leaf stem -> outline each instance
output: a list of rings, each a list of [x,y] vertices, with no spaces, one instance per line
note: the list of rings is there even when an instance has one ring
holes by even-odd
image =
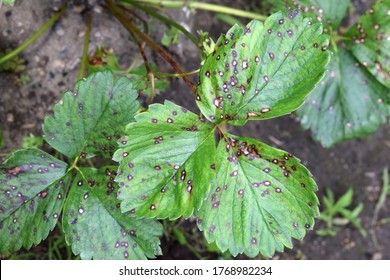
[[[137,0],[137,2],[141,2],[147,4],[153,5],[159,7],[178,8],[187,7],[191,9],[199,9],[216,12],[221,13],[247,18],[251,18],[255,19],[264,20],[267,18],[266,16],[251,12],[233,8],[220,5],[213,4],[195,1],[181,0],[176,1],[162,0]]]
[[[92,23],[92,18],[90,14],[88,12],[87,16],[86,23],[87,28],[85,37],[84,39],[83,54],[81,62],[80,69],[78,76],[78,80],[82,79],[84,77],[85,71],[87,65],[88,59],[88,50],[90,38],[91,30],[92,26],[91,21]]]
[[[172,57],[168,54],[155,42],[151,38],[141,31],[130,21],[128,19],[124,13],[120,10],[112,0],[106,0],[106,2],[110,11],[120,22],[130,33],[132,32],[135,34],[147,44],[154,50],[164,59],[179,73],[184,73],[181,67],[176,63]],[[195,86],[192,82],[187,76],[183,75],[182,78],[186,84],[190,87],[194,94],[196,90]]]
[[[136,1],[130,0],[124,0],[122,1],[121,1],[120,5],[125,6],[130,5],[146,13],[164,23],[169,26],[173,26],[174,27],[180,31],[189,39],[193,42],[195,46],[200,49],[199,42],[195,36],[188,31],[181,25],[174,21],[154,11],[138,4],[137,5]]]
[[[179,77],[193,75],[199,73],[200,69],[197,69],[189,72],[183,73],[177,74],[179,73],[169,73],[155,72],[154,74],[157,78],[174,77],[181,78]]]
[[[331,38],[335,41],[341,41],[339,40],[345,41],[349,41],[353,39],[350,37],[348,37],[336,34],[331,34]]]
[[[1,64],[11,59],[16,56],[20,53],[35,41],[50,27],[54,24],[57,20],[67,9],[67,5],[65,5],[56,13],[44,24],[39,28],[39,30],[17,48],[11,52],[4,56],[0,58],[0,64]]]

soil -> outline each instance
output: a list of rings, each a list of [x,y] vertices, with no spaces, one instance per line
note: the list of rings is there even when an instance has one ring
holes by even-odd
[[[278,118],[259,122],[249,122],[245,127],[231,129],[233,133],[256,138],[275,147],[288,151],[301,159],[312,173],[319,187],[318,196],[322,203],[325,188],[331,188],[337,199],[351,187],[354,191],[352,208],[363,202],[364,208],[359,217],[363,226],[368,233],[367,237],[362,237],[357,228],[350,224],[340,227],[336,236],[318,236],[315,231],[309,232],[303,241],[295,241],[293,249],[275,255],[273,259],[390,259],[390,222],[373,227],[372,223],[374,211],[383,182],[382,178],[384,167],[390,166],[390,123],[384,125],[375,133],[364,139],[345,142],[328,149],[313,141],[309,132],[303,130],[293,114]],[[0,97],[0,129],[4,134],[4,143],[0,150],[0,160],[4,159],[8,152],[22,146],[22,138],[30,134],[42,135],[41,128],[45,115],[52,114],[54,104],[60,101],[64,91],[73,87],[78,75],[85,31],[84,5],[75,3],[55,25],[21,54],[26,61],[26,70],[22,73],[30,76],[30,81],[24,84],[17,81],[18,74],[1,72],[0,77],[1,92]],[[61,1],[17,1],[14,7],[1,6],[0,11],[0,50],[17,47],[36,31],[61,5]],[[128,35],[122,26],[93,1],[88,1],[92,6],[93,26],[89,49],[91,55],[98,45],[112,49],[118,55],[120,64],[124,68],[131,64],[136,52],[136,46],[127,39]],[[193,33],[200,29],[210,32],[215,41],[221,33],[226,32],[229,26],[217,20],[214,14],[205,12],[192,13],[186,9],[163,11],[179,22],[189,27]],[[156,98],[156,103],[168,99],[193,111],[198,112],[193,96],[181,79],[171,78],[169,90]],[[193,45],[185,38],[181,38],[183,43],[166,49],[187,72],[199,68],[199,57]],[[197,257],[186,246],[181,245],[173,238],[162,238],[162,246],[165,259],[193,259]],[[182,221],[182,228],[194,238],[190,242],[204,242],[201,234],[193,233],[194,221]],[[148,52],[149,59],[158,65],[161,72],[172,72],[171,67],[154,53]],[[379,213],[378,219],[390,218],[390,200],[387,200]],[[365,10],[373,1],[354,1],[357,14]],[[155,32],[152,36],[157,42],[161,37],[164,27],[154,22]],[[240,1],[210,1],[230,6],[244,6]],[[325,224],[318,220],[314,229],[325,229]],[[380,246],[373,244],[372,231],[376,236]],[[216,254],[206,254],[210,258],[216,258]],[[48,146],[42,148],[50,151]]]

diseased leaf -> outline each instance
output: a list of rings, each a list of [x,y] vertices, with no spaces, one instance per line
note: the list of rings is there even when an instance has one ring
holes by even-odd
[[[302,165],[298,159],[286,152],[271,147],[252,138],[238,137],[227,133],[224,139],[218,144],[216,165],[217,169],[217,177],[213,183],[211,192],[200,211],[198,223],[199,227],[204,233],[208,242],[215,242],[221,251],[229,250],[232,255],[243,253],[251,257],[261,254],[265,256],[270,256],[274,254],[275,250],[282,251],[284,247],[292,248],[291,238],[302,239],[307,230],[313,228],[315,218],[319,213],[318,206],[319,202],[315,194],[317,187],[311,176],[310,172]]]
[[[342,19],[346,16],[351,0],[325,0],[327,1],[316,0],[266,0],[274,7],[283,11],[288,11],[294,9],[298,9],[303,13],[305,17],[310,17],[314,20],[323,24],[324,28],[324,32],[329,32],[327,27],[331,26],[333,30],[340,26]]]
[[[214,157],[216,148],[213,126],[199,119],[197,115],[166,100],[164,104],[154,104],[150,106],[149,111],[136,115],[136,123],[130,123],[126,129],[125,137],[121,138],[120,147],[114,155],[114,160],[120,162],[118,174],[116,178],[121,188],[118,192],[118,198],[122,200],[121,207],[122,211],[128,211],[138,217],[151,217],[176,219],[181,216],[190,217],[195,210],[199,209],[209,189],[211,178],[216,175],[213,170]]]
[[[67,164],[38,149],[31,148],[15,151],[0,167],[0,222],[5,220],[14,212],[32,199],[65,175]]]
[[[31,148],[14,152],[4,163],[0,168],[0,252],[9,251],[15,251],[22,247],[29,249],[32,245],[40,243],[56,225],[56,221],[60,214],[63,203],[62,198],[65,194],[67,189],[67,181],[64,177],[67,165],[46,153],[37,149]]]
[[[126,78],[121,78],[115,81],[112,72],[108,71],[94,73],[85,80],[81,80],[77,83],[73,92],[65,92],[62,103],[54,106],[54,117],[46,117],[43,128],[45,140],[54,148],[70,158],[83,157],[88,157],[98,154],[107,157],[112,157],[113,151],[117,148],[116,141],[122,135],[126,124],[134,120],[134,113],[139,109],[140,105],[137,99],[137,92],[132,86],[132,82]]]
[[[376,1],[375,5],[364,14],[358,21],[345,35],[351,37],[353,41],[346,41],[347,47],[359,62],[365,66],[370,73],[380,82],[389,88],[390,88],[390,14],[390,0],[385,0],[381,1]]]
[[[162,227],[160,223],[152,220],[136,220],[129,215],[120,211],[119,202],[116,197],[117,193],[117,183],[113,182],[116,173],[115,168],[106,167],[99,170],[88,168],[80,168],[81,173],[77,174],[74,180],[66,203],[64,208],[63,221],[63,227],[65,234],[67,243],[72,246],[72,250],[77,256],[79,253],[82,259],[140,259],[153,258],[161,253],[159,237],[162,233]]]
[[[197,90],[197,104],[206,118],[215,123],[226,122],[236,125],[242,125],[248,120],[268,119],[286,114],[298,108],[303,102],[305,97],[323,76],[331,54],[327,49],[329,43],[327,35],[322,35],[322,26],[318,23],[314,23],[309,19],[302,19],[301,13],[297,11],[291,11],[288,15],[284,15],[280,12],[272,15],[263,23],[257,20],[253,20],[243,29],[236,25],[231,28],[226,35],[220,37],[216,45],[215,51],[206,60],[200,71],[200,84]]]
[[[71,178],[70,174],[66,174],[65,176],[49,185],[49,186],[25,202],[7,217],[0,222],[0,252],[9,251],[13,252],[19,250],[22,246],[27,249],[29,249],[34,245],[39,244],[42,240],[46,239],[50,231],[54,229],[60,216],[64,204],[65,198]]]
[[[337,54],[335,53],[328,67],[329,71],[324,79],[320,84],[308,97],[304,105],[296,112],[300,118],[302,126],[306,129],[311,129],[314,138],[322,143],[325,147],[329,147],[336,143],[346,140],[365,136],[377,130],[379,126],[385,124],[387,118],[390,114],[390,97],[389,90],[381,84],[360,64],[355,59],[349,52],[339,47]]]

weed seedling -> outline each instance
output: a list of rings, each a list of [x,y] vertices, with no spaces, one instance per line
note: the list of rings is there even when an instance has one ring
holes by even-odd
[[[323,198],[323,200],[325,207],[324,211],[320,213],[319,219],[324,221],[326,224],[326,229],[317,230],[316,233],[321,236],[328,235],[332,236],[336,235],[338,231],[338,227],[345,226],[351,222],[359,231],[362,236],[366,238],[366,232],[358,219],[358,216],[363,209],[363,204],[359,203],[357,207],[352,210],[347,209],[352,205],[353,189],[349,188],[347,192],[343,195],[336,201],[333,193],[331,189],[327,188],[326,190],[326,194]]]

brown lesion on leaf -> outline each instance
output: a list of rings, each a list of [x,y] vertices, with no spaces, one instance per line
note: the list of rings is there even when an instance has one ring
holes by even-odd
[[[16,176],[18,175],[23,171],[21,167],[18,166],[7,170],[7,173],[14,175],[12,176]]]

